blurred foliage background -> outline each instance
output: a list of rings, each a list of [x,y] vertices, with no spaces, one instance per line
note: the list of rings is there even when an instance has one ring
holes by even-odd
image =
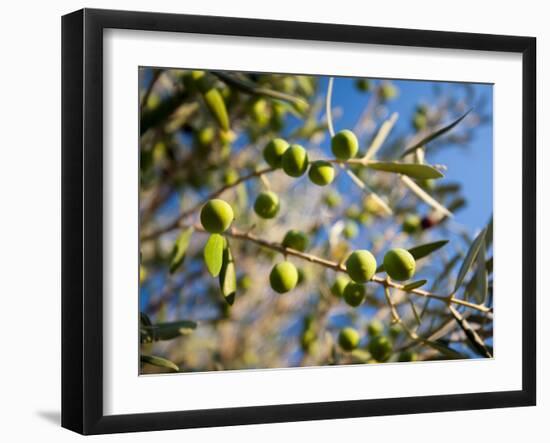
[[[378,160],[433,165],[445,175],[439,180],[410,179],[408,186],[400,174],[369,169],[353,163],[347,167],[368,189],[361,189],[343,168],[336,168],[336,180],[326,187],[315,186],[306,175],[295,179],[278,170],[259,176],[253,175],[267,166],[261,154],[266,144],[275,137],[305,146],[311,159],[332,159],[326,107],[329,77],[282,74],[195,71],[174,69],[140,68],[139,73],[140,95],[140,320],[142,373],[204,371],[489,357],[492,353],[493,311],[492,268],[492,85],[361,78],[334,78],[331,111],[335,130],[352,129],[359,140],[359,159],[365,155],[386,121],[394,124],[374,157]],[[295,256],[286,257],[299,269],[300,281],[296,289],[281,295],[271,289],[268,276],[274,264],[283,260],[283,254],[248,240],[228,237],[237,273],[237,288],[232,306],[220,292],[219,279],[208,274],[202,254],[208,235],[187,228],[197,223],[201,205],[216,191],[224,189],[221,197],[233,206],[235,229],[278,244],[291,228],[304,232],[309,241],[305,252],[341,264],[353,249],[369,249],[381,264],[385,252],[392,247],[409,248],[442,240],[442,246],[418,262],[414,280],[427,279],[421,289],[442,297],[452,294],[457,304],[393,288],[390,304],[383,284],[368,283],[366,301],[354,308],[335,295],[333,285],[339,273]],[[257,194],[267,187],[279,195],[282,207],[275,219],[258,218],[252,207]],[[359,346],[350,353],[338,346],[338,333],[348,326],[359,332]],[[428,139],[404,158],[406,149]],[[438,130],[456,122],[454,126],[438,135]],[[372,345],[383,343],[384,353]],[[239,178],[252,176],[235,186]]]

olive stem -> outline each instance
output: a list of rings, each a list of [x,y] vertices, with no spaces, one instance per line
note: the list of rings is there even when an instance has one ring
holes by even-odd
[[[258,95],[288,102],[300,106],[308,106],[308,103],[304,100],[298,97],[278,91],[258,86],[254,83],[237,78],[236,77],[216,70],[213,74],[226,84],[232,86],[241,91],[251,95]]]
[[[352,171],[346,166],[346,163],[350,163],[356,160],[361,160],[359,159],[349,159],[346,161],[331,161],[338,164],[339,167],[352,179],[353,183],[363,191],[367,195],[371,195],[388,215],[392,215],[393,212],[383,199],[373,191]],[[335,134],[332,116],[331,106],[334,78],[329,76],[325,105],[327,118],[327,124],[330,136],[334,137]]]
[[[250,232],[244,232],[233,227],[224,233],[230,237],[250,241],[258,245],[278,252],[285,256],[294,256],[312,263],[317,264],[337,272],[348,273],[344,264],[325,259],[312,254],[303,252],[290,248],[286,247],[279,243],[263,239]],[[450,303],[463,305],[484,313],[491,312],[491,308],[482,305],[478,305],[454,298],[449,299],[448,297],[439,295],[420,289],[414,289],[406,290],[403,285],[382,277],[374,276],[370,281],[383,286],[396,289],[419,296],[436,299],[448,305]],[[206,233],[205,229],[199,224],[192,225],[196,231]],[[183,228],[190,226],[179,226]]]

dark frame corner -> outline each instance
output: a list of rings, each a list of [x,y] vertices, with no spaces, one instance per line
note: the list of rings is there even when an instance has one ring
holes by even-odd
[[[62,21],[62,426],[83,434],[93,434],[324,419],[536,405],[536,117],[536,38],[524,37],[400,29],[235,18],[85,9],[63,16]],[[102,82],[103,62],[102,33],[105,28],[110,28],[276,38],[447,48],[521,53],[523,57],[523,259],[522,329],[523,389],[515,391],[302,404],[170,412],[109,416],[103,415],[102,372],[102,155]]]

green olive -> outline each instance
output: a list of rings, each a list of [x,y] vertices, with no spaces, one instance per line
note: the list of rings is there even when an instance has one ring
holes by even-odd
[[[345,160],[349,159],[353,157],[357,154],[359,145],[357,138],[353,132],[349,130],[345,129],[337,133],[332,137],[331,144],[331,148],[333,153],[337,159],[341,160]]]
[[[301,337],[301,346],[304,351],[309,351],[314,343],[316,339],[316,335],[315,331],[311,329],[306,329],[303,333]]]
[[[207,232],[214,233],[221,233],[227,230],[231,224],[234,218],[234,214],[231,206],[223,200],[219,199],[211,199],[202,207],[200,215],[201,224]]]
[[[306,234],[298,230],[291,229],[287,232],[282,242],[282,246],[289,248],[302,252],[308,247],[309,240]]]
[[[414,214],[413,214],[406,216],[403,222],[403,231],[409,234],[413,234],[419,232],[421,228],[421,218]]]
[[[335,296],[339,298],[343,297],[344,291],[350,280],[347,276],[343,275],[338,275],[335,280],[331,287],[331,293]]]
[[[391,354],[392,350],[392,345],[390,341],[386,336],[379,335],[370,339],[368,346],[368,350],[373,358],[379,362],[383,362],[387,361]]]
[[[250,276],[246,274],[244,275],[243,275],[239,278],[238,283],[239,288],[243,290],[244,291],[249,290],[252,284],[252,280]]]
[[[310,180],[315,184],[319,186],[325,186],[331,183],[334,179],[335,175],[335,171],[333,166],[329,162],[323,161],[316,161],[311,164],[308,175]]]
[[[396,97],[398,92],[396,87],[392,84],[388,82],[384,82],[386,83],[382,84],[379,90],[379,95],[380,99],[384,102],[385,101],[390,100]]]
[[[228,169],[224,172],[223,176],[223,180],[225,185],[232,185],[237,182],[239,178],[239,174],[238,173],[235,169]]]
[[[400,353],[398,357],[398,362],[411,362],[416,361],[418,357],[416,353],[408,350],[405,350]]]
[[[213,142],[215,138],[216,132],[213,126],[207,126],[202,128],[197,132],[196,136],[196,140],[198,144],[201,148],[206,148],[210,146]]]
[[[323,201],[326,205],[327,207],[332,208],[336,207],[341,204],[342,199],[340,195],[337,191],[332,190],[324,196]]]
[[[308,156],[306,150],[302,146],[294,144],[289,147],[284,153],[282,157],[282,167],[286,174],[292,177],[299,177],[303,175],[306,171],[308,166]]]
[[[374,337],[382,334],[383,330],[384,330],[384,326],[380,320],[374,319],[368,324],[367,329],[368,334],[372,337]]]
[[[356,238],[359,232],[359,228],[356,222],[352,221],[347,221],[344,227],[343,232],[344,238],[345,236],[347,239],[351,239]]]
[[[395,340],[403,331],[403,330],[402,326],[398,323],[394,323],[396,324],[391,325],[389,329],[389,334],[391,338]]]
[[[376,259],[369,250],[356,250],[350,255],[346,261],[346,269],[351,279],[358,283],[364,283],[370,280],[375,274],[377,266]]]
[[[280,208],[280,204],[278,196],[274,192],[270,191],[266,191],[259,194],[256,199],[254,205],[254,209],[257,215],[263,218],[268,219],[274,218],[277,214]]]
[[[385,255],[383,262],[386,273],[393,279],[399,281],[403,281],[408,280],[414,276],[416,265],[415,260],[411,253],[405,249],[399,248],[389,250]]]
[[[360,305],[363,301],[365,297],[365,286],[361,284],[353,282],[349,282],[346,286],[344,290],[343,297],[346,303],[352,307],[356,307]]]
[[[345,351],[351,351],[357,348],[360,341],[360,337],[358,332],[354,329],[350,327],[344,327],[339,333],[338,338],[338,342],[341,348]]]
[[[371,88],[371,85],[369,79],[365,78],[361,78],[356,80],[355,84],[358,90],[362,92],[369,92]]]
[[[284,262],[279,263],[273,267],[269,278],[272,289],[279,293],[285,293],[295,288],[297,284],[298,280],[298,272],[296,268],[292,263],[287,261],[282,261]]]
[[[279,138],[275,138],[270,141],[265,147],[263,151],[263,156],[268,165],[274,168],[280,168],[282,161],[282,157],[285,151],[288,149],[289,145],[284,139]]]
[[[417,113],[416,113],[413,118],[412,124],[416,131],[421,131],[427,128],[427,124],[428,122],[427,118],[425,114]]]

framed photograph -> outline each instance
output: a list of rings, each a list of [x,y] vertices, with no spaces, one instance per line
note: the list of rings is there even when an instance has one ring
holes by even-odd
[[[92,434],[522,406],[536,403],[536,267],[535,38],[234,18],[84,9],[62,17],[62,200],[62,426],[83,434]]]

